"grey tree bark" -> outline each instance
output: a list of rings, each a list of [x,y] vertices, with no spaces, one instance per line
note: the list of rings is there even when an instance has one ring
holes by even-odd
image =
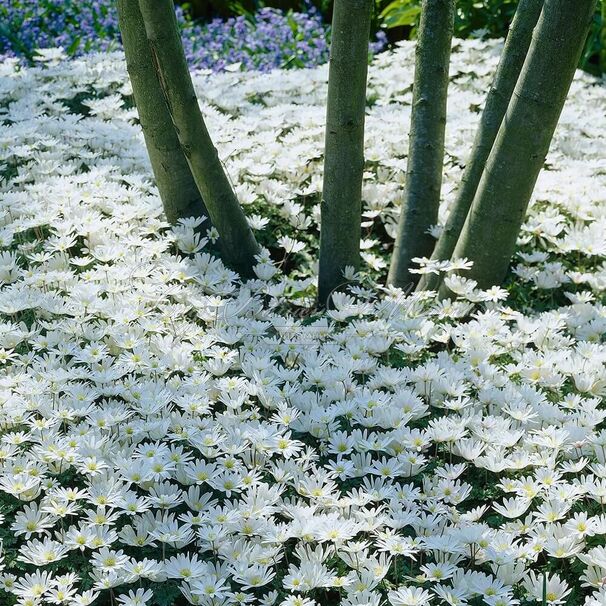
[[[596,5],[596,0],[545,0],[545,4],[533,37],[529,52],[505,117],[500,128],[454,253],[452,258],[469,258],[475,265],[463,275],[476,279],[480,288],[487,288],[504,280],[536,181],[542,168],[583,48]],[[442,284],[440,296],[448,296],[448,289]]]
[[[414,267],[412,259],[416,257],[430,257],[435,241],[427,232],[431,226],[437,223],[442,180],[450,57],[455,13],[455,0],[423,0],[416,52],[415,73],[405,196],[401,212],[387,283],[402,288],[417,284],[419,274],[409,273]]]
[[[324,306],[329,302],[330,294],[344,284],[343,271],[347,265],[358,269],[360,262],[361,215],[361,194],[364,165],[364,134],[368,61],[368,48],[373,0],[336,0],[334,6],[330,56],[325,148],[323,192],[321,207],[321,225],[318,294],[319,305]]]
[[[530,46],[533,32],[540,16],[544,0],[520,0],[515,16],[508,34],[498,67],[486,100],[480,123],[469,159],[464,171],[458,193],[442,233],[436,245],[431,258],[435,260],[449,260],[451,257],[471,206],[487,160],[506,112],[515,86],[517,82]],[[435,274],[425,274],[418,283],[418,290],[427,289],[436,290],[441,282],[441,277]]]
[[[127,67],[150,161],[158,189],[168,221],[173,224],[182,218],[195,217],[207,217],[207,211],[182,151],[155,71],[143,21],[139,8],[138,0],[118,0],[117,4],[119,24],[126,59]],[[207,221],[203,227],[210,227]]]
[[[259,253],[259,247],[249,226],[208,132],[198,103],[181,42],[172,0],[139,0],[139,5],[154,66],[180,146],[204,200],[211,219],[220,236],[220,243],[224,262],[245,277],[253,277],[254,256]]]

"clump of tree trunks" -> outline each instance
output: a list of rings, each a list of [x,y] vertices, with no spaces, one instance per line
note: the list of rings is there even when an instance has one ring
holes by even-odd
[[[146,143],[167,217],[172,222],[193,216],[205,216],[202,199],[212,223],[219,233],[221,250],[225,262],[245,277],[254,277],[255,257],[260,250],[209,135],[196,96],[181,41],[172,0],[122,0],[119,4],[121,30],[125,44],[125,51],[135,99],[146,134]],[[192,200],[193,184],[198,192],[197,199]],[[148,45],[140,43],[144,35]],[[166,181],[171,181],[170,189],[165,185]]]
[[[469,160],[464,171],[458,193],[440,237],[430,253],[433,260],[450,260],[470,208],[491,150],[508,107],[514,89],[525,61],[532,38],[533,32],[543,8],[543,0],[520,0],[502,54],[493,82],[489,90]],[[423,276],[419,283],[419,289],[437,289],[441,283],[439,275],[432,273]]]
[[[118,0],[117,4],[120,29],[127,62],[127,67],[142,129],[156,182],[168,221],[175,224],[180,218],[193,217],[207,217],[207,212],[199,191],[180,146],[155,70],[143,20],[140,12],[138,0]]]
[[[526,60],[482,174],[477,190],[453,253],[453,258],[467,258],[473,261],[473,267],[466,275],[476,280],[480,287],[489,287],[504,280],[537,178],[542,168],[577,66],[595,8],[595,0],[546,0]],[[441,287],[440,293],[447,296],[448,290]]]
[[[479,124],[477,135],[450,215],[437,243],[427,232],[437,223],[441,191],[450,57],[456,0],[423,0],[417,47],[405,194],[387,283],[397,287],[435,290],[440,298],[451,295],[439,275],[425,274],[417,284],[416,259],[423,256],[443,261],[465,258],[474,263],[466,275],[476,280],[480,287],[490,287],[504,280],[538,175],[542,168],[580,57],[597,0],[520,0]],[[208,133],[189,74],[175,19],[173,0],[117,0],[128,69],[151,163],[168,220],[173,223],[188,217],[208,217],[219,233],[223,260],[245,278],[251,278],[259,248]],[[349,273],[359,269],[368,49],[373,0],[335,0],[333,19],[328,89],[318,288],[318,305],[329,305],[332,293],[346,286]]]

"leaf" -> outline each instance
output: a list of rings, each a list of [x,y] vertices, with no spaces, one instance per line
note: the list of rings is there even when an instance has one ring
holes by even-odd
[[[67,49],[67,54],[71,56],[71,55],[76,54],[75,53],[79,46],[81,41],[81,39],[78,35],[72,42]]]
[[[415,25],[417,21],[418,17],[421,12],[421,8],[418,4],[418,0],[395,0],[384,9],[380,15],[385,27],[390,28]]]
[[[154,598],[158,606],[173,606],[181,600],[177,599],[181,596],[181,592],[176,585],[169,583],[165,583],[163,584],[154,586]]]

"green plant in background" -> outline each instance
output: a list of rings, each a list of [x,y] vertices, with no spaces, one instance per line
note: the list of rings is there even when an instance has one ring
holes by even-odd
[[[380,16],[383,26],[387,28],[391,28],[409,26],[416,28],[421,11],[420,0],[393,0],[380,12]]]
[[[606,0],[602,0],[598,4],[592,23],[590,32],[580,65],[581,69],[597,75],[606,74]]]
[[[455,22],[455,36],[460,38],[477,37],[504,37],[507,33],[519,0],[458,0]],[[596,9],[591,28],[579,66],[583,70],[599,75],[606,73],[606,0],[601,0]],[[404,34],[412,38],[416,37],[416,31],[420,14],[421,0],[376,0],[381,26],[388,29],[405,28]]]
[[[519,0],[457,0],[457,8],[455,20],[455,36],[459,38],[480,37],[505,37],[507,33]],[[252,17],[257,10],[265,6],[289,10],[305,11],[311,4],[321,12],[326,23],[331,23],[333,0],[188,0],[185,4],[194,16],[207,20],[215,16],[226,17],[236,15],[244,15]],[[382,28],[389,30],[389,41],[394,42],[398,40],[416,38],[420,10],[421,0],[375,0],[375,8],[372,25],[373,31]],[[606,0],[601,0],[596,10],[588,38],[580,63],[581,68],[599,76],[606,73]]]
[[[518,0],[458,0],[455,18],[455,36],[465,38],[479,33],[494,37],[505,35],[515,12]],[[421,0],[392,0],[387,3],[377,0],[381,10],[382,25],[387,28],[406,27],[412,27],[414,35],[420,14]]]

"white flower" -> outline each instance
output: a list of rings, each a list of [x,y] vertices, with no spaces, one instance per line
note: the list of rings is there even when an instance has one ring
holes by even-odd
[[[0,166],[5,167],[0,197],[0,489],[13,503],[1,522],[20,539],[0,549],[0,586],[20,603],[65,602],[86,606],[100,600],[141,606],[163,582],[176,583],[189,603],[224,602],[318,606],[307,591],[339,591],[341,606],[442,602],[456,606],[481,598],[490,606],[515,606],[523,592],[542,602],[542,565],[565,567],[578,557],[587,567],[569,587],[557,575],[547,578],[548,602],[564,603],[571,589],[591,587],[588,606],[601,604],[606,560],[594,537],[606,534],[606,515],[592,515],[594,505],[606,503],[605,314],[600,294],[606,287],[602,157],[604,88],[590,76],[578,75],[552,146],[549,171],[543,171],[519,241],[517,263],[508,286],[481,290],[464,277],[468,262],[420,260],[420,273],[444,273],[456,300],[435,301],[435,295],[381,287],[404,187],[406,130],[392,126],[409,123],[415,44],[407,42],[376,58],[369,70],[370,89],[377,101],[367,112],[362,248],[365,274],[348,267],[328,313],[314,310],[327,69],[192,75],[214,138],[254,229],[259,229],[268,248],[257,257],[256,278],[245,283],[202,247],[219,234],[193,218],[170,227],[164,218],[134,110],[123,100],[129,89],[123,57],[110,53],[63,61],[61,50],[43,51],[37,68],[1,61]],[[446,223],[477,119],[469,106],[483,104],[502,42],[467,40],[453,48],[447,165],[440,225]],[[71,550],[91,564],[93,589],[84,592],[85,580],[67,573]],[[84,116],[70,100],[77,95],[89,109]],[[280,249],[297,260],[279,265]],[[380,580],[405,585],[387,592]],[[38,569],[25,574],[14,559]],[[506,518],[493,525],[490,511]],[[530,309],[538,301],[549,310]]]
[[[431,593],[428,591],[421,588],[403,586],[389,592],[389,601],[392,606],[421,606],[431,604]]]
[[[135,591],[131,590],[126,594],[122,594],[117,596],[117,602],[123,606],[147,606],[148,602],[153,596],[153,591],[140,588]]]

